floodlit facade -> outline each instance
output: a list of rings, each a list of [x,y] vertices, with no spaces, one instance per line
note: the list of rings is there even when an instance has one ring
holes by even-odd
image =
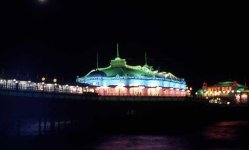
[[[117,46],[117,57],[111,61],[109,66],[104,68],[97,68],[91,71],[86,75],[82,77],[78,77],[76,80],[77,83],[80,83],[94,88],[95,92],[101,95],[105,96],[112,96],[110,95],[117,96],[173,96],[171,97],[180,96],[185,96],[188,92],[186,89],[186,84],[185,80],[177,77],[171,73],[167,72],[159,72],[151,67],[147,65],[147,60],[145,55],[145,66],[132,66],[127,64],[126,60],[119,57],[119,51]]]
[[[235,81],[231,82],[232,81],[228,81],[226,82],[219,82],[216,84],[209,86],[208,86],[206,82],[204,82],[202,88],[197,91],[196,94],[199,97],[204,98],[208,100],[213,103],[217,103],[222,101],[220,100],[226,100],[230,102],[240,104],[249,102],[248,101],[248,90],[246,90],[246,87],[240,84]]]

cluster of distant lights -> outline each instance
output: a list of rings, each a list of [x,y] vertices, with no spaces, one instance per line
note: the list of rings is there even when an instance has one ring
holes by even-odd
[[[183,91],[184,93],[184,91],[189,92],[192,90],[186,90],[182,89],[182,90],[179,89],[169,88],[170,90]],[[151,87],[148,88],[156,88],[158,90],[162,89],[163,87],[158,86],[155,86]],[[117,88],[123,88],[126,86],[122,85],[118,84],[120,85],[116,85]],[[139,89],[143,89],[147,87],[143,86],[135,86],[138,87]],[[105,85],[101,86],[98,87],[102,88],[111,88],[108,86],[103,86]]]
[[[223,104],[230,105],[230,102],[222,99],[223,96],[230,96],[228,95],[229,93],[234,94],[236,102],[239,103],[241,103],[238,101],[246,101],[247,103],[248,99],[248,95],[245,93],[243,93],[239,90],[227,90],[225,91],[206,91],[204,92],[202,91],[194,93],[197,95],[201,94],[203,96],[207,99],[209,103],[217,104],[221,104],[221,105]],[[220,97],[212,97],[214,96],[222,96]],[[212,98],[210,99],[209,100],[209,95]]]
[[[202,92],[204,91],[202,91],[199,93],[204,94],[216,94],[214,95],[218,94],[222,94],[223,92],[223,94],[228,93],[236,93],[234,92],[239,93],[242,91],[238,90],[234,91],[236,90],[230,90],[232,91],[213,91],[215,92],[211,91]],[[194,93],[197,95],[198,95],[198,92]]]
[[[225,101],[220,98],[213,98],[209,100],[209,103],[218,104],[222,105],[223,104],[230,105],[230,102],[229,101]]]

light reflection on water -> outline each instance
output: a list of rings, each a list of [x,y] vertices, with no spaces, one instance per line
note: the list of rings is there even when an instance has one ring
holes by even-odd
[[[151,150],[174,149],[180,149],[184,148],[186,144],[183,139],[171,136],[167,136],[149,135],[138,136],[134,135],[131,135],[127,136],[113,136],[106,139],[100,143],[95,146],[95,149],[98,150]]]
[[[91,141],[86,140],[89,136],[83,135],[74,138],[74,140],[69,140],[69,137],[63,137],[55,138],[51,137],[48,139],[46,138],[40,141],[36,141],[36,143],[31,142],[21,143],[20,149],[25,144],[32,149],[36,149],[38,144],[41,149],[49,149],[72,150],[76,149],[79,150],[83,150],[87,149],[94,150],[174,150],[197,149],[249,149],[249,121],[222,121],[214,123],[207,123],[201,127],[189,129],[184,130],[179,132],[177,128],[172,129],[173,131],[154,134],[122,134],[116,135],[118,134],[104,135],[98,136]],[[31,135],[27,133],[33,132],[37,132],[37,130],[32,130],[37,128],[37,123],[31,121],[21,125],[22,131],[22,135]],[[184,124],[181,128],[188,128]],[[49,124],[48,124],[47,129],[50,129]],[[43,122],[42,126],[45,124]],[[93,135],[95,134],[93,131]]]
[[[241,130],[240,132],[241,127],[249,125],[249,121],[221,121],[223,122],[219,122],[207,127],[204,131],[203,134],[204,137],[208,140],[216,140],[229,141],[233,141],[238,139],[240,135]]]
[[[249,127],[249,121],[222,121],[216,123],[207,125],[200,131],[192,133],[184,133],[156,135],[127,135],[111,136],[103,138],[97,143],[93,146],[95,150],[165,150],[199,149],[224,149],[228,150],[233,149],[242,149],[249,147],[247,140],[248,136],[247,134]],[[242,133],[245,131],[247,133]]]

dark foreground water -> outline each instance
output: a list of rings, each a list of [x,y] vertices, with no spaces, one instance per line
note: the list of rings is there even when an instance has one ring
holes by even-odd
[[[0,149],[12,149],[39,150],[83,150],[87,149],[92,150],[163,150],[167,149],[171,150],[192,149],[211,149],[215,150],[240,149],[249,149],[249,121],[218,121],[211,123],[205,123],[204,125],[198,126],[189,129],[182,124],[181,128],[178,126],[169,130],[165,129],[165,130],[161,132],[151,133],[128,132],[130,133],[120,131],[113,133],[100,133],[92,131],[92,132],[85,134],[84,132],[80,133],[78,132],[71,134],[52,135],[34,136],[30,136],[8,137],[1,140],[1,145]]]

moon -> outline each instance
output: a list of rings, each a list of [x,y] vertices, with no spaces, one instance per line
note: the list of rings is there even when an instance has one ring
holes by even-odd
[[[38,0],[38,2],[43,3],[44,3],[48,0]]]

